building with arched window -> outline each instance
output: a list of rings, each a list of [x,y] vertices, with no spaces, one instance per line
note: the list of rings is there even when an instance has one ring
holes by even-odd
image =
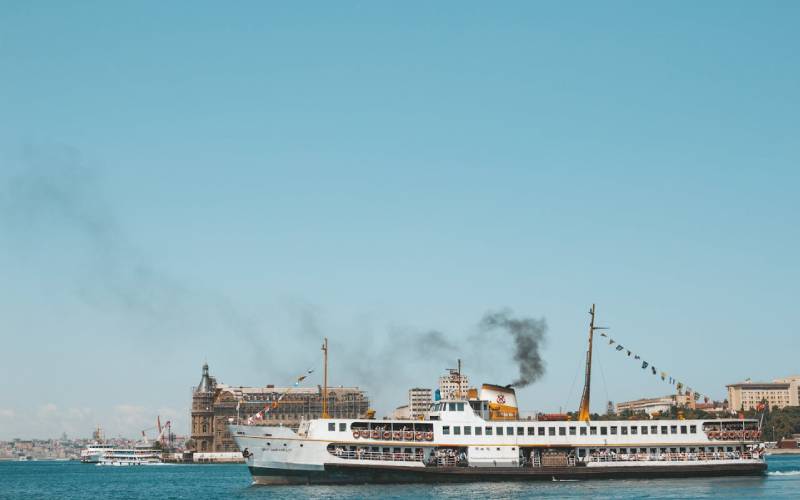
[[[200,383],[193,389],[191,417],[191,437],[194,442],[194,450],[198,452],[237,452],[238,448],[226,427],[229,423],[250,421],[255,424],[280,425],[297,428],[301,420],[319,418],[322,413],[322,391],[321,387],[277,387],[270,385],[263,387],[235,387],[219,383],[209,373],[208,365],[204,364]],[[369,410],[369,401],[365,393],[357,387],[337,387],[328,387],[327,408],[331,418],[360,418]]]
[[[209,375],[209,370],[208,365],[206,362],[203,366],[201,381],[193,391],[191,417],[191,437],[194,442],[195,449],[202,452],[213,451],[214,438],[213,433],[213,420],[214,415],[213,406],[214,393],[217,384],[215,379]]]

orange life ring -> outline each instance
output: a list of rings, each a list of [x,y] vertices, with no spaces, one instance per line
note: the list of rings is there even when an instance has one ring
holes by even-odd
[[[393,434],[393,439],[396,440],[401,440],[401,435],[403,434],[399,431],[394,431]]]
[[[371,433],[371,437],[374,439],[378,439],[380,436],[380,432],[377,430],[372,430]]]
[[[431,441],[433,440],[433,432],[427,432],[425,438],[426,436],[426,440]]]
[[[423,432],[419,431],[418,430],[415,434],[415,440],[420,441],[424,440],[423,439]]]
[[[412,440],[414,435],[412,431],[405,431],[404,434],[404,439],[407,440]]]
[[[386,439],[391,439],[391,432],[389,431],[384,431],[383,434],[383,438]]]
[[[360,437],[360,432],[357,430],[353,430],[352,435],[353,433],[353,437],[357,439],[358,438]]]

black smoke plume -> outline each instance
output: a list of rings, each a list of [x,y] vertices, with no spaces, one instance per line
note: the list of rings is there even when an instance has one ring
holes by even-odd
[[[479,326],[482,331],[486,332],[498,330],[503,330],[512,336],[515,346],[513,358],[519,365],[519,378],[509,385],[513,387],[524,387],[538,380],[545,373],[545,364],[539,351],[545,340],[547,328],[545,319],[523,318],[514,318],[509,310],[495,312],[488,312],[482,319]]]

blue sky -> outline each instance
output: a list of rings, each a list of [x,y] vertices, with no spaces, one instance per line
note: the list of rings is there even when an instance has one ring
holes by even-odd
[[[332,381],[366,388],[381,413],[401,404],[408,386],[434,386],[436,376],[455,361],[454,351],[421,351],[415,343],[423,332],[439,330],[458,346],[473,382],[508,382],[516,376],[509,338],[478,339],[475,326],[486,311],[509,308],[519,316],[547,318],[545,378],[519,392],[523,410],[557,411],[578,405],[588,306],[593,302],[616,339],[700,391],[722,399],[725,383],[797,374],[798,216],[800,81],[797,4],[790,2],[555,3],[405,2],[238,3],[232,6],[209,2],[4,2],[0,4],[0,276],[0,332],[4,354],[0,369],[0,438],[88,434],[96,423],[115,434],[135,435],[162,414],[186,431],[191,386],[197,384],[204,359],[222,382],[235,385],[284,384],[320,361],[321,336],[330,337]],[[666,394],[672,389],[604,345],[597,344],[593,407],[601,410],[607,401]]]

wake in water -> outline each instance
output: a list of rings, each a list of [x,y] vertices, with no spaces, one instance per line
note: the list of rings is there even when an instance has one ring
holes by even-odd
[[[774,475],[776,476],[785,475],[789,476],[800,475],[800,470],[791,470],[789,471],[769,471],[768,470],[767,475]]]

